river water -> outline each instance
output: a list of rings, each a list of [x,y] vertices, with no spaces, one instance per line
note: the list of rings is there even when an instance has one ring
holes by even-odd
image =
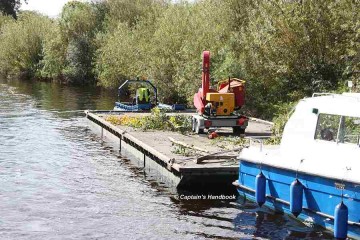
[[[176,193],[168,186],[147,175],[130,161],[120,157],[108,147],[104,146],[90,130],[82,112],[77,110],[92,109],[111,109],[116,98],[116,92],[92,88],[62,86],[54,83],[32,82],[2,82],[0,84],[0,239],[305,239],[331,239],[332,234],[321,229],[308,227],[286,216],[277,214],[248,202],[244,203],[242,199],[229,201],[179,200]]]

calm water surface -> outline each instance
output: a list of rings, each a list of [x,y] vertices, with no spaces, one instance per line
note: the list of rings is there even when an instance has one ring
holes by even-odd
[[[192,200],[194,201],[178,200],[175,192],[164,184],[159,183],[154,177],[144,174],[141,168],[135,166],[129,160],[121,158],[109,148],[101,144],[98,138],[89,129],[82,113],[76,110],[89,109],[112,109],[117,92],[91,88],[61,86],[57,84],[36,82],[32,83],[17,82],[5,83],[3,80],[0,84],[0,239],[208,239],[326,239],[331,239],[331,234],[320,229],[307,227],[287,217],[257,207],[252,203],[243,203],[242,198],[235,202]]]

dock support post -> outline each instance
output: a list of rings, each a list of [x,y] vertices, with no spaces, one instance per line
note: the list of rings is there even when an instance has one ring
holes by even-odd
[[[143,155],[143,165],[145,169],[145,167],[146,163],[145,165],[146,157],[145,152]]]
[[[122,141],[120,137],[119,139],[119,153],[121,153],[122,145]]]
[[[101,141],[103,144],[103,126],[101,129]]]

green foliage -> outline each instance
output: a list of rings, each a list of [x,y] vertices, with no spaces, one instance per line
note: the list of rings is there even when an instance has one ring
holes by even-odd
[[[176,131],[180,131],[182,133],[190,132],[192,128],[191,116],[181,115],[176,115],[174,116],[170,116],[169,120],[168,121],[170,124],[172,129]]]
[[[0,31],[2,27],[2,26],[13,20],[13,18],[9,16],[5,15],[1,13],[0,14]],[[0,32],[1,34],[1,30]]]
[[[359,8],[359,1],[291,1],[256,1],[248,4],[242,9],[232,8],[239,12],[233,16],[242,16],[240,24],[240,31],[245,33],[241,35],[235,31],[235,41],[240,53],[240,61],[243,62],[249,85],[248,91],[253,93],[248,100],[248,107],[261,110],[256,114],[270,118],[275,109],[271,106],[275,103],[294,101],[313,92],[335,90],[343,82],[344,72],[350,63],[348,55],[348,48],[358,41],[355,31],[359,20],[359,14],[355,9]],[[357,52],[360,46],[356,46]],[[234,21],[240,21],[235,18]]]
[[[211,50],[211,80],[213,85],[229,76],[246,80],[246,104],[242,111],[249,115],[270,119],[282,112],[278,107],[310,95],[314,92],[346,90],[346,81],[350,80],[359,85],[360,35],[360,2],[351,0],[336,1],[318,0],[289,1],[277,0],[268,1],[236,0],[205,0],[192,2],[163,0],[107,0],[94,3],[72,1],[66,4],[59,19],[51,21],[47,18],[33,14],[29,24],[20,18],[17,22],[0,15],[1,42],[0,73],[7,74],[29,73],[44,78],[59,78],[70,83],[92,83],[95,78],[100,86],[112,88],[118,87],[124,80],[143,76],[154,81],[159,91],[159,100],[163,102],[192,104],[193,95],[201,85],[201,55],[203,50]]]
[[[66,65],[66,49],[62,35],[58,24],[54,24],[53,28],[49,32],[49,33],[44,40],[43,45],[43,54],[44,56],[40,64],[42,67],[40,73],[41,77],[46,78],[56,79],[62,77],[62,72]]]
[[[58,78],[66,82],[81,84],[90,83],[94,82],[94,65],[93,61],[95,52],[98,47],[96,39],[96,35],[102,31],[104,19],[108,10],[106,3],[86,3],[73,1],[65,4],[60,18],[44,42],[44,57],[41,63],[42,67],[41,73],[41,77],[48,78]]]
[[[173,145],[172,153],[173,151],[173,153],[187,157],[194,156],[198,156],[198,152],[197,152],[194,150],[190,148],[185,147],[180,145]]]
[[[150,115],[146,116],[135,116],[123,115],[117,116],[111,115],[106,117],[106,120],[115,125],[120,125],[129,126],[135,128],[140,128],[144,130],[158,130],[175,131],[183,133],[190,132],[191,130],[191,117],[183,115],[172,115],[166,114],[166,112],[158,108],[153,108]]]
[[[164,111],[162,111],[158,108],[153,108],[151,111],[151,115],[149,116],[144,117],[143,122],[143,126],[141,127],[145,130],[151,129],[164,130],[168,128],[168,117]]]
[[[138,37],[137,30],[131,31],[127,25],[122,23],[123,24],[119,24],[115,32],[104,37],[101,48],[97,51],[97,59],[96,70],[101,85],[108,87],[118,87],[121,81],[125,80],[127,77],[132,78],[142,73],[136,69],[139,63],[143,63],[139,59],[144,52],[137,49]]]
[[[296,103],[297,102],[291,102],[289,103],[284,103],[280,105],[276,105],[274,108],[276,113],[273,119],[274,126],[272,128],[272,137],[264,141],[265,144],[280,144],[281,138],[286,124],[289,118],[294,110]]]
[[[164,101],[183,102],[191,102],[194,94],[201,84],[201,55],[203,50],[208,48],[212,53],[212,65],[214,70],[218,64],[217,59],[217,52],[223,48],[224,42],[227,38],[227,30],[226,21],[222,21],[224,17],[224,9],[219,5],[215,5],[210,2],[204,1],[194,5],[185,3],[181,4],[173,5],[167,8],[156,24],[156,31],[154,32],[153,41],[151,49],[150,68],[149,74],[155,81],[160,90],[160,99]]]
[[[132,28],[136,26],[142,19],[146,19],[150,21],[155,19],[158,14],[159,14],[159,10],[166,6],[168,1],[164,0],[108,0],[107,4],[109,11],[108,13],[107,24],[110,30],[116,29],[119,23],[125,23],[128,27]]]
[[[8,21],[1,27],[0,44],[0,73],[5,76],[12,75],[21,75],[31,77],[35,76],[39,69],[39,63],[42,58],[42,43],[48,33],[48,30],[52,28],[53,23],[49,18],[30,12],[24,12],[19,15],[18,21]]]
[[[211,140],[213,143],[214,144],[221,148],[226,149],[232,149],[235,147],[244,147],[248,145],[249,144],[249,140],[242,137],[236,136],[230,136],[224,137],[226,136],[221,136]]]
[[[61,41],[66,50],[62,54],[62,58],[57,58],[59,63],[63,63],[61,72],[66,81],[74,83],[79,83],[90,82],[93,78],[93,62],[92,62],[96,48],[95,37],[97,33],[102,29],[102,22],[106,11],[106,7],[101,7],[104,3],[93,4],[74,1],[66,4],[63,9],[59,23]],[[53,74],[50,70],[48,74],[52,75]],[[50,56],[49,59],[54,59],[54,57]],[[59,51],[56,51],[56,55],[58,55]],[[52,55],[50,50],[49,54]]]
[[[161,102],[187,102],[191,106],[193,95],[201,83],[201,54],[204,49],[210,50],[212,57],[212,84],[231,75],[247,80],[247,104],[243,110],[248,114],[271,119],[278,110],[276,105],[295,101],[316,91],[333,91],[344,85],[344,80],[353,79],[358,68],[359,48],[359,13],[355,10],[360,6],[356,0],[332,1],[328,4],[323,1],[264,1],[232,0],[227,1],[207,0],[192,4],[184,3],[156,5],[161,11],[151,15],[144,12],[138,2],[121,1],[112,5],[119,4],[124,7],[117,16],[111,6],[107,21],[111,24],[97,55],[97,72],[101,85],[114,88],[125,79],[143,75],[153,79],[159,89]],[[120,14],[125,8],[130,8],[128,15]],[[154,4],[155,0],[147,3]]]
[[[109,13],[106,22],[107,29],[106,33],[98,35],[98,40],[100,47],[97,52],[97,59],[95,69],[100,85],[107,87],[118,87],[120,83],[126,79],[134,78],[140,76],[144,76],[149,77],[149,68],[153,35],[156,29],[155,20],[160,13],[159,12],[167,6],[161,1],[137,0],[123,0],[119,1],[111,0],[106,3],[108,3]]]
[[[157,1],[153,1],[150,8],[152,14],[144,14],[137,8],[136,23],[120,20],[115,30],[104,37],[104,43],[97,53],[97,71],[101,85],[109,87],[117,86],[121,82],[127,78],[144,75],[154,80],[155,84],[160,89],[160,101],[182,103],[189,102],[200,84],[201,69],[201,54],[204,49],[209,49],[215,52],[219,51],[224,47],[222,40],[226,39],[227,32],[226,21],[221,21],[224,19],[222,7],[205,1],[197,4],[180,3],[171,5],[161,4]],[[219,64],[215,54],[213,65]],[[198,79],[195,85],[194,79]]]

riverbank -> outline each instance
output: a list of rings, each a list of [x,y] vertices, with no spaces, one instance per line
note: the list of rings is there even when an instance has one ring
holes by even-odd
[[[202,50],[211,50],[211,77],[213,86],[230,76],[246,80],[246,103],[243,110],[245,115],[272,120],[288,102],[294,102],[315,92],[334,91],[344,92],[347,81],[353,81],[353,91],[358,91],[359,53],[359,35],[357,31],[359,1],[340,1],[330,4],[324,4],[318,1],[302,1],[300,5],[295,1],[287,1],[276,4],[272,2],[262,1],[257,4],[252,4],[245,1],[210,1],[176,2],[150,1],[142,0],[140,4],[132,0],[110,1],[83,2],[73,1],[66,4],[58,18],[54,19],[29,11],[19,12],[16,20],[0,14],[0,75],[38,77],[52,79],[60,78],[69,83],[94,83],[107,88],[116,88],[127,79],[144,78],[153,80],[158,89],[161,102],[187,102],[191,107],[194,93],[198,91],[201,81],[200,59]]]

